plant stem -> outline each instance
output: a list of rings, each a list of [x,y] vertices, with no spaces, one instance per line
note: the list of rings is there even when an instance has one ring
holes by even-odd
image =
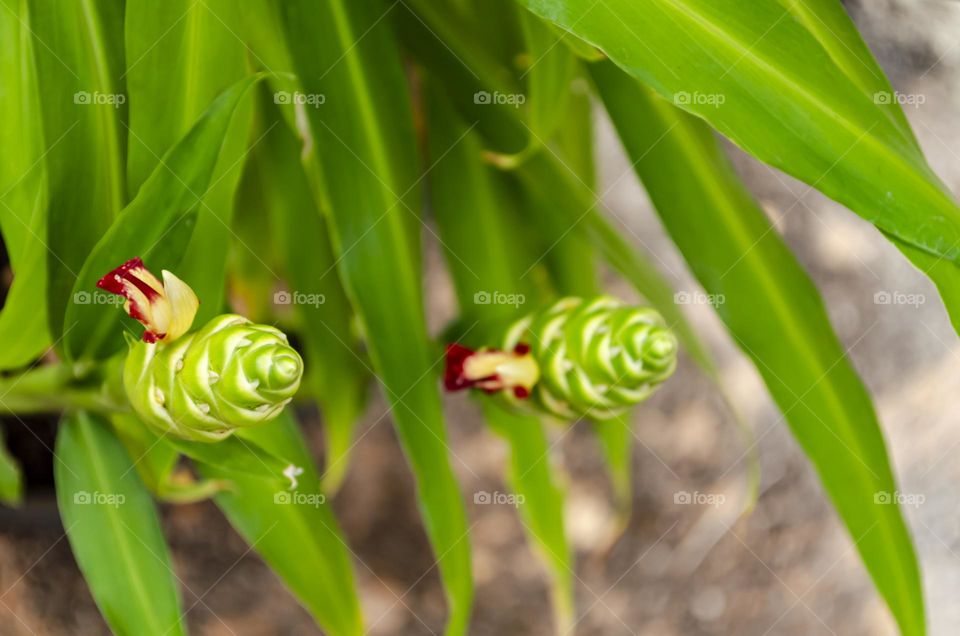
[[[0,378],[0,414],[22,415],[44,413],[55,413],[67,410],[81,409],[101,413],[124,411],[127,407],[109,395],[102,385],[93,386],[76,384],[76,380],[65,365],[59,364],[38,366],[19,374]]]

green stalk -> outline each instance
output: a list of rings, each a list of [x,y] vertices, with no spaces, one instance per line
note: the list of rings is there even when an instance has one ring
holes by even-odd
[[[19,374],[0,378],[0,414],[24,415],[79,410],[84,410],[101,413],[121,412],[128,409],[127,405],[113,396],[106,385],[84,386],[74,385],[75,379],[67,367],[59,363],[52,365],[46,365],[33,368]]]

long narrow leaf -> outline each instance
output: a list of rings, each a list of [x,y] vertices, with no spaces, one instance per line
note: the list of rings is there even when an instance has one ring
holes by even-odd
[[[331,226],[344,285],[363,326],[374,366],[390,400],[398,432],[416,477],[426,528],[436,554],[449,603],[448,634],[466,633],[472,599],[469,541],[463,502],[450,465],[442,410],[433,370],[436,362],[425,328],[421,279],[415,143],[405,81],[393,38],[379,2],[348,2],[337,0],[321,3],[297,0],[282,4],[283,25],[295,69],[307,94],[327,96],[323,107],[306,109],[320,156],[331,209]]]
[[[524,71],[521,77],[526,80],[526,94],[506,95],[490,95],[490,101],[495,99],[515,103],[517,108],[523,106],[527,113],[529,139],[526,148],[518,154],[497,156],[496,161],[501,167],[513,167],[520,163],[550,141],[566,113],[571,97],[570,87],[577,68],[577,60],[573,52],[565,46],[557,46],[557,35],[552,26],[523,9],[517,11],[524,37]],[[508,20],[503,16],[498,16],[498,21],[503,23]]]
[[[819,42],[824,49],[849,78],[887,114],[901,130],[905,140],[919,152],[920,148],[900,106],[898,95],[878,65],[841,4],[836,0],[780,0],[797,18]],[[960,334],[960,298],[957,291],[960,287],[960,268],[952,266],[952,262],[930,254],[887,233],[888,239],[896,245],[912,263],[935,283],[946,307],[955,330]]]
[[[57,440],[55,473],[58,503],[70,543],[95,600],[114,632],[121,636],[185,634],[169,551],[162,533],[155,506],[124,448],[111,431],[107,423],[91,415],[81,412],[63,418]]]
[[[552,444],[547,435],[544,425],[535,417],[507,413],[500,407],[487,402],[483,405],[488,425],[510,445],[510,462],[507,474],[507,480],[512,490],[524,499],[518,506],[526,533],[534,540],[532,544],[549,571],[551,580],[550,588],[555,624],[555,634],[566,634],[571,631],[575,617],[574,596],[575,563],[567,535],[564,514],[566,495],[557,471],[551,461]]]
[[[839,68],[856,84],[873,99],[901,131],[905,140],[918,148],[917,142],[904,113],[894,95],[893,88],[864,41],[840,0],[778,0],[816,39]]]
[[[186,134],[215,98],[245,76],[245,47],[231,26],[230,12],[237,10],[232,0],[174,0],[162,2],[131,0],[126,5],[125,18],[127,69],[126,75],[129,97],[129,134],[128,187],[132,196],[156,168],[165,154]],[[250,120],[249,107],[243,103],[222,140],[215,169],[208,185],[195,192],[203,200],[197,210],[197,223],[176,274],[189,282],[203,302],[197,315],[197,323],[203,323],[221,312],[234,197],[247,147]]]
[[[23,490],[23,479],[19,464],[9,453],[2,439],[0,439],[0,502],[12,506],[19,505],[22,498]]]
[[[278,292],[274,299],[275,309],[282,310],[286,304],[292,308],[301,328],[309,378],[309,393],[317,398],[323,413],[327,446],[324,482],[328,491],[335,492],[346,472],[353,443],[353,431],[364,406],[367,385],[371,378],[352,329],[353,312],[339,280],[328,227],[317,206],[300,160],[301,146],[283,120],[272,100],[261,100],[266,133],[252,153],[251,166],[264,198],[268,201],[276,233],[277,251],[280,255],[290,289]]]
[[[29,0],[30,28],[33,34],[38,76],[43,79],[43,92],[40,101],[49,189],[49,218],[46,242],[48,274],[47,296],[50,331],[55,340],[62,334],[65,312],[70,304],[77,274],[91,250],[123,207],[126,199],[124,181],[125,145],[122,130],[126,98],[123,79],[122,3],[114,1],[81,0],[65,3]]]
[[[817,470],[868,569],[904,634],[924,634],[923,596],[915,553],[898,507],[885,502],[882,493],[895,493],[896,486],[876,414],[866,391],[832,329],[814,285],[741,184],[706,126],[659,98],[607,62],[594,67],[594,75],[605,104],[668,232],[707,291],[726,298],[717,310],[740,346],[753,360],[796,437]],[[681,183],[674,177],[679,171],[687,176]]]
[[[1,0],[0,5],[0,96],[0,120],[5,123],[0,129],[0,147],[17,150],[6,154],[0,165],[0,226],[14,275],[0,318],[0,341],[6,344],[0,351],[0,370],[23,366],[38,356],[50,343],[47,316],[46,286],[47,282],[47,191],[46,168],[43,160],[43,130],[38,116],[39,98],[32,38],[30,34],[30,18],[25,0]]]
[[[285,412],[277,421],[244,433],[246,440],[274,454],[288,458],[303,468],[297,491],[279,490],[264,480],[204,464],[198,466],[205,477],[229,480],[232,488],[216,497],[216,502],[236,529],[264,559],[331,636],[357,636],[364,633],[348,547],[344,541],[335,518],[320,488],[320,481],[309,452],[292,416]]]

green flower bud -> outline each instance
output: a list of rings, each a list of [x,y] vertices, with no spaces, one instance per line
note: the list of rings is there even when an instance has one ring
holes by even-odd
[[[260,424],[275,418],[298,390],[303,370],[302,360],[282,332],[270,326],[255,324],[240,316],[227,314],[213,319],[201,329],[168,342],[149,343],[130,339],[130,348],[123,372],[124,388],[134,409],[144,422],[159,432],[195,441],[215,442],[231,435],[236,429]]]
[[[472,387],[491,393],[500,393],[508,404],[523,409],[533,409],[568,421],[585,417],[597,420],[608,419],[645,400],[676,369],[677,341],[658,312],[649,308],[627,306],[614,298],[602,296],[593,299],[565,298],[542,311],[531,314],[516,322],[508,329],[501,349],[471,350],[456,344],[448,346],[445,385],[451,391]]]
[[[650,308],[627,306],[612,297],[599,297],[594,299],[564,298],[544,311],[527,316],[508,329],[503,350],[513,350],[520,343],[527,343],[540,366],[541,376],[530,397],[540,409],[563,419],[586,417],[599,420],[611,418],[648,398],[659,384],[672,374],[676,366],[677,341],[658,312]],[[506,394],[506,399],[518,405],[522,401],[514,394]]]

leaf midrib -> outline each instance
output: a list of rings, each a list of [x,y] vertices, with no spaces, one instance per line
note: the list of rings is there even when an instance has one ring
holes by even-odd
[[[854,50],[849,47],[842,37],[827,25],[823,18],[805,0],[778,0],[782,6],[795,16],[798,20],[815,39],[841,72],[868,96],[872,98],[871,92],[882,91],[893,91],[883,72],[868,50],[863,51],[866,55],[866,60],[862,59]],[[900,107],[895,104],[888,108],[880,107],[881,111],[892,123],[901,136],[901,140],[917,153],[922,152],[910,128],[909,123]],[[838,42],[843,49],[838,49],[827,42]],[[858,66],[867,71],[867,76],[858,70]],[[864,44],[860,40],[855,46]]]
[[[412,299],[418,298],[416,291],[411,289],[409,281],[417,279],[416,274],[411,268],[411,263],[415,261],[410,253],[407,234],[394,210],[398,206],[407,207],[402,195],[392,192],[393,183],[389,186],[381,181],[379,175],[393,175],[393,170],[383,148],[376,115],[371,108],[372,93],[366,75],[360,67],[358,56],[354,51],[358,42],[354,36],[349,17],[340,0],[333,0],[329,5],[333,15],[334,26],[338,37],[341,50],[346,51],[342,60],[347,66],[356,100],[364,133],[375,164],[374,178],[377,182],[377,189],[382,193],[388,195],[384,198],[388,203],[392,195],[398,202],[385,207],[386,222],[390,225],[392,236],[399,238],[396,242],[404,253],[400,263],[394,262],[390,265],[404,270],[401,279],[404,289],[404,295]]]
[[[201,30],[200,25],[201,18],[198,14],[202,10],[197,7],[198,3],[192,5],[187,12],[185,29],[186,41],[185,70],[180,128],[177,132],[178,137],[190,130],[198,112],[202,112],[204,104],[198,103],[200,65],[203,56],[198,54],[200,50],[199,38]]]
[[[110,213],[112,219],[124,207],[124,197],[119,176],[123,174],[120,157],[120,149],[119,130],[106,105],[95,105],[97,116],[101,123],[100,128],[106,132],[107,161],[109,168],[109,187],[112,206]],[[90,41],[94,73],[100,86],[111,92],[116,90],[110,78],[109,66],[102,42],[102,29],[95,10],[91,5],[92,0],[81,0],[81,7],[84,25]]]

